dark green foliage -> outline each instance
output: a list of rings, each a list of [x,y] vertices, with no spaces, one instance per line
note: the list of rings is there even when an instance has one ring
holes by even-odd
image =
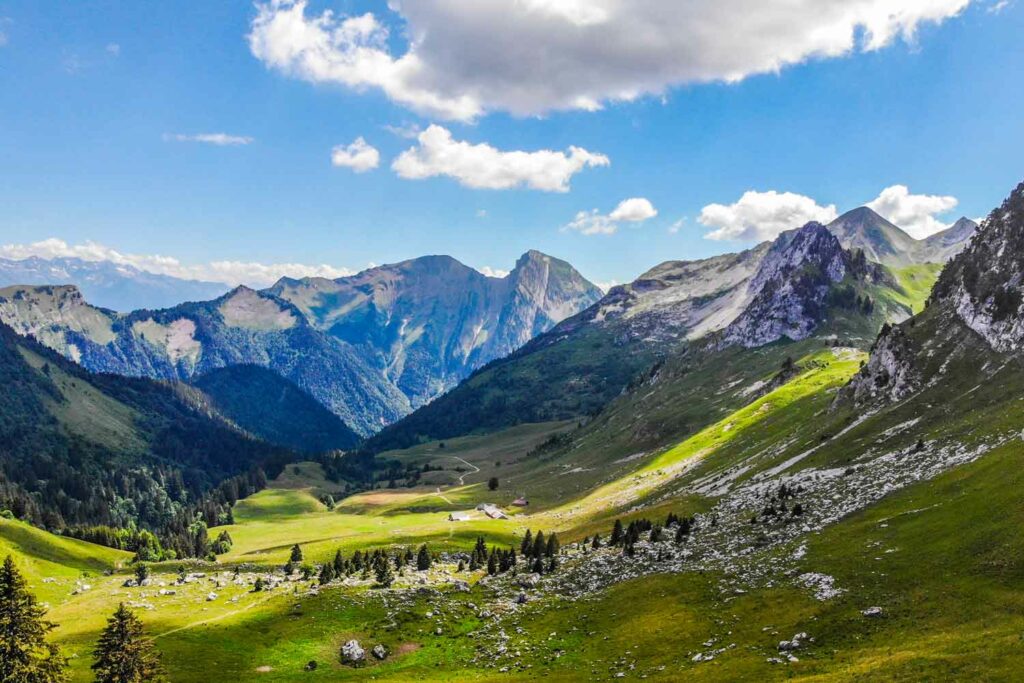
[[[341,419],[292,382],[269,369],[251,365],[237,365],[213,370],[193,382],[210,400],[215,409],[243,429],[269,442],[307,453],[352,449],[361,439]]]
[[[324,585],[330,583],[335,579],[334,565],[330,562],[325,562],[321,569],[319,577],[319,584]]]
[[[290,563],[298,563],[302,562],[303,558],[303,554],[301,548],[299,544],[295,544],[292,548],[290,554]]]
[[[616,519],[610,539],[610,545],[613,547],[618,547],[622,543],[624,536],[623,526],[621,520]]]
[[[275,475],[293,454],[247,436],[215,417],[197,393],[190,388],[139,379],[91,374],[33,341],[17,336],[10,328],[0,324],[0,438],[0,509],[10,509],[16,517],[47,529],[138,552],[143,561],[209,555],[210,549],[204,528],[231,522],[230,505],[266,486],[266,475],[260,465]],[[143,450],[116,451],[105,445],[93,443],[62,427],[50,406],[68,401],[52,378],[56,371],[128,408],[138,415],[134,426]],[[24,349],[45,359],[49,374],[32,367],[18,349]],[[123,528],[145,529],[158,534],[159,544],[139,531],[121,532]]]
[[[142,582],[149,578],[149,574],[150,574],[148,565],[140,562],[135,565],[134,573],[137,581],[141,586]]]
[[[390,587],[394,580],[394,575],[390,563],[385,555],[382,553],[377,555],[374,561],[374,567],[375,579],[378,586],[385,588]]]
[[[491,491],[496,491],[499,487],[499,481],[497,477],[491,477],[488,482],[488,489]]]
[[[595,414],[625,388],[636,375],[652,365],[664,349],[640,342],[622,344],[617,329],[588,324],[594,310],[590,309],[567,320],[504,359],[491,362],[454,389],[380,432],[365,443],[365,450],[372,453],[405,448],[430,440],[446,439],[475,432],[487,432],[519,424],[568,419]]]
[[[520,554],[524,556],[529,555],[532,549],[533,545],[533,541],[532,532],[528,529],[521,543],[520,550]]]
[[[416,560],[417,566],[417,570],[422,571],[430,569],[432,562],[432,558],[426,545],[424,544],[419,549]]]
[[[56,683],[67,680],[66,668],[67,662],[56,645],[46,642],[46,634],[56,626],[44,620],[45,609],[38,605],[34,597],[29,591],[24,578],[15,566],[11,556],[7,556],[0,570],[0,683]]]
[[[262,592],[264,589],[264,581],[261,576],[256,578],[253,589],[253,592]]]
[[[138,683],[163,680],[163,672],[160,662],[160,657],[154,646],[153,641],[144,635],[142,623],[137,616],[122,603],[111,618],[101,635],[94,652],[95,661],[91,668],[96,672],[96,683]]]

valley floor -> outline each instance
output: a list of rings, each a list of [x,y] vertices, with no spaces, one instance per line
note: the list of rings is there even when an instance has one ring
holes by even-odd
[[[290,465],[272,487],[236,505],[232,550],[215,564],[189,564],[188,571],[205,574],[182,584],[176,581],[180,563],[156,564],[149,587],[125,587],[132,557],[127,553],[57,537],[15,521],[0,520],[0,554],[12,553],[59,628],[53,636],[72,657],[73,680],[89,680],[90,653],[99,631],[119,601],[135,606],[158,645],[172,681],[411,680],[436,681],[549,680],[1019,680],[1024,673],[1024,448],[1019,432],[1024,411],[1014,399],[1018,374],[972,392],[973,423],[959,421],[955,411],[923,411],[928,395],[880,413],[860,414],[834,407],[836,393],[859,368],[862,355],[849,350],[802,348],[798,373],[775,385],[768,382],[789,348],[768,353],[760,376],[738,369],[737,393],[752,388],[741,405],[719,412],[671,448],[551,453],[542,446],[578,424],[524,425],[500,434],[428,444],[387,456],[438,467],[415,488],[381,489],[345,498],[329,511],[317,498],[337,488],[313,462]],[[426,544],[440,552],[466,551],[481,534],[489,544],[517,544],[527,529],[558,532],[565,551],[559,571],[524,589],[516,577],[482,578],[443,562],[426,573],[406,571],[391,591],[374,589],[358,577],[317,589],[314,582],[286,582],[267,592],[252,592],[253,577],[285,562],[292,544],[300,543],[309,563],[361,549]],[[615,518],[663,520],[668,512],[697,518],[689,541],[639,542],[635,558],[616,549],[582,550],[574,543],[599,532],[606,540]],[[383,643],[391,654],[357,669],[341,663],[338,651],[352,638],[367,648]],[[583,427],[591,439],[614,442],[617,427],[613,420]],[[488,501],[512,513],[510,520],[491,519],[474,509]],[[776,495],[784,482],[797,492],[781,513]],[[525,510],[509,506],[522,494],[531,499]],[[458,511],[470,511],[469,521],[448,521]],[[497,492],[486,487],[492,475],[500,478]]]

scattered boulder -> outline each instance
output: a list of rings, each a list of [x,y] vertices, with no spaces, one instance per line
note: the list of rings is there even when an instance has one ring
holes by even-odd
[[[528,603],[528,596],[522,592],[518,594],[516,599],[516,603],[522,605]]]
[[[861,613],[864,617],[873,618],[879,618],[884,616],[884,611],[881,607],[877,606],[873,606],[868,608],[861,611]]]
[[[517,581],[520,587],[525,588],[535,588],[538,584],[540,580],[540,576],[534,573],[532,574],[525,574],[518,577]]]
[[[218,597],[217,593],[212,592],[207,595],[206,600],[207,602],[215,601]]]
[[[365,661],[365,651],[360,645],[358,641],[353,639],[346,642],[341,649],[341,659],[343,663],[354,665],[359,665]]]
[[[317,660],[311,660],[304,666],[304,670],[308,672],[317,670],[318,665]]]
[[[461,580],[456,580],[453,584],[455,591],[460,592],[467,593],[471,592],[471,588],[468,582]]]
[[[389,653],[387,648],[381,644],[377,644],[372,648],[371,652],[374,657],[378,660],[382,660],[386,659]]]

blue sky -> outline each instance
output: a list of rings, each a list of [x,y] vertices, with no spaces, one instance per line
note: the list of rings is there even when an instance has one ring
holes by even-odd
[[[268,264],[323,264],[354,270],[425,254],[446,253],[476,267],[509,269],[518,255],[532,247],[569,260],[595,282],[626,281],[665,259],[691,259],[737,250],[777,231],[776,222],[846,210],[874,200],[884,188],[904,184],[910,193],[885,205],[922,229],[986,213],[1024,178],[1023,8],[1017,3],[935,0],[934,15],[903,17],[886,37],[864,0],[849,0],[851,20],[822,16],[803,26],[782,14],[737,32],[782,26],[751,54],[738,55],[728,39],[708,30],[684,44],[647,49],[656,40],[642,31],[670,21],[650,0],[637,0],[633,17],[624,17],[620,0],[528,0],[542,9],[519,17],[468,10],[454,22],[431,0],[395,3],[311,0],[298,16],[288,1],[263,7],[268,22],[289,9],[307,25],[339,29],[345,18],[373,13],[377,33],[360,24],[360,46],[397,58],[414,51],[421,69],[395,86],[393,72],[318,72],[301,39],[268,31],[261,48],[249,40],[260,10],[250,2],[76,2],[0,0],[0,245],[23,245],[54,237],[74,246],[90,242],[128,254],[170,256],[185,264],[234,261]],[[391,165],[406,149],[419,149],[419,173],[442,173],[424,158],[424,142],[394,132],[425,131],[433,124],[449,132],[461,174],[403,178]],[[570,155],[571,146],[608,159],[551,180],[539,149]],[[378,152],[379,165],[361,172],[331,163],[331,150],[361,138]],[[800,38],[839,28],[849,24],[854,44],[792,50]],[[722,5],[745,15],[744,0],[708,4],[706,29],[713,29]],[[222,133],[246,144],[213,144],[191,138]],[[648,206],[626,206],[616,222],[609,217],[623,199],[647,199]],[[579,222],[598,234],[565,228],[581,213],[598,211]],[[467,146],[485,144],[500,152],[523,151],[516,159]],[[753,195],[749,205],[733,206],[746,191],[793,195]],[[422,102],[439,100],[471,103],[461,110]],[[693,17],[682,16],[673,36],[693,28]],[[607,30],[581,45],[567,36]],[[491,190],[467,185],[513,184],[520,179],[525,186]],[[775,73],[762,73],[767,59],[787,64]],[[740,239],[706,239],[716,229]],[[629,32],[638,42],[613,44]]]

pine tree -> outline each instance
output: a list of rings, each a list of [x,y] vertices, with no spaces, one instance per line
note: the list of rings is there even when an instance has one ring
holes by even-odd
[[[333,562],[333,567],[335,575],[338,577],[342,576],[345,572],[345,562],[342,555],[340,548],[336,553]]]
[[[331,582],[335,579],[334,567],[332,563],[328,562],[322,566],[319,578],[320,585],[325,585]]]
[[[656,525],[650,532],[650,542],[655,543],[662,541],[662,528]]]
[[[547,542],[545,550],[545,556],[549,558],[554,557],[558,553],[560,546],[556,535],[552,533]]]
[[[149,567],[144,563],[139,563],[135,564],[134,574],[135,572],[136,579],[139,585],[142,585],[144,581],[149,578]]]
[[[546,540],[543,531],[538,531],[534,541],[534,545],[532,551],[532,556],[536,558],[543,557],[546,547]]]
[[[528,529],[521,543],[520,550],[520,554],[525,557],[529,556],[532,549],[533,541],[532,534],[530,530]]]
[[[253,592],[262,592],[264,589],[264,581],[262,577],[257,577],[253,588]]]
[[[296,564],[303,562],[303,554],[299,544],[295,544],[291,550],[290,558],[290,562]]]
[[[0,570],[0,683],[57,683],[67,680],[66,668],[67,662],[56,646],[45,641],[45,635],[56,626],[42,618],[46,610],[38,605],[33,595],[28,591],[26,582],[15,566],[12,557],[8,555]]]
[[[108,621],[108,625],[102,633],[94,651],[95,661],[91,668],[96,672],[97,683],[138,683],[163,680],[163,673],[160,663],[160,658],[151,639],[144,635],[142,621],[122,603]]]
[[[478,567],[486,562],[487,558],[487,550],[485,541],[483,537],[478,537],[474,549],[473,554]]]
[[[595,535],[591,544],[591,547],[596,550],[602,547],[601,539],[599,534],[595,534]]]
[[[610,541],[610,545],[614,547],[618,546],[622,543],[624,535],[622,521],[617,519],[614,526]]]
[[[542,558],[538,557],[534,559],[532,568],[532,572],[538,574],[544,574],[544,567]]]
[[[381,555],[377,557],[374,566],[375,576],[377,584],[382,587],[387,588],[391,586],[394,580],[394,575],[391,568],[391,563],[387,560],[386,556]]]
[[[429,551],[425,544],[420,547],[420,548],[416,558],[417,566],[417,570],[422,571],[430,569],[432,561]]]
[[[461,573],[465,570],[465,566],[464,561],[460,558],[456,571],[457,573]]]
[[[498,564],[495,552],[492,550],[487,563],[487,571],[488,575],[492,576],[498,573]]]

